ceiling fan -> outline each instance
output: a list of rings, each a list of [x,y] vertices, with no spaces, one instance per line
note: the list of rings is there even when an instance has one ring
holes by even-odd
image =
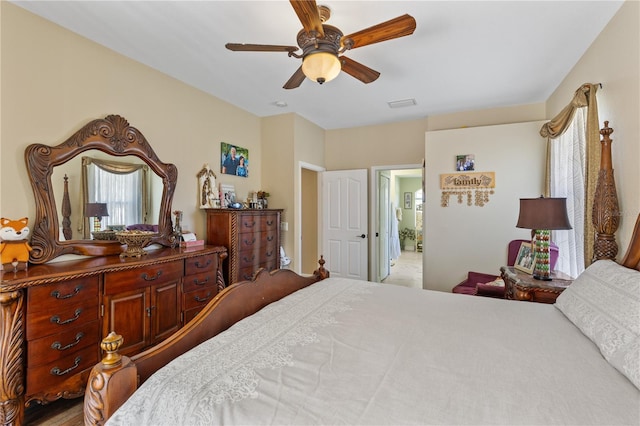
[[[318,6],[315,0],[289,0],[304,28],[297,35],[297,46],[227,43],[226,48],[233,51],[275,52],[287,52],[289,57],[302,58],[302,64],[282,88],[291,89],[299,87],[306,77],[321,84],[329,81],[336,77],[341,70],[365,83],[371,83],[379,77],[380,73],[343,55],[345,51],[364,46],[413,34],[416,27],[416,20],[411,16],[406,14],[345,36],[340,29],[324,23],[330,19],[330,9],[322,5]],[[295,53],[302,48],[302,54]]]

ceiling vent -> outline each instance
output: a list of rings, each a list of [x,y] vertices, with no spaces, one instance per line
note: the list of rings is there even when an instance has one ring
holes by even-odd
[[[415,99],[405,99],[403,100],[389,101],[388,104],[390,108],[401,108],[406,107],[418,105],[417,104]]]

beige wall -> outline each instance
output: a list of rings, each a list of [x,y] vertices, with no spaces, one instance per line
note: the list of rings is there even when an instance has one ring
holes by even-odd
[[[59,144],[87,121],[114,113],[122,115],[143,132],[163,161],[175,163],[180,171],[173,208],[185,211],[185,226],[204,234],[204,214],[196,209],[197,191],[196,174],[207,161],[214,170],[218,170],[221,141],[233,143],[250,149],[252,163],[249,179],[218,175],[220,181],[234,184],[240,199],[257,188],[271,192],[270,206],[285,208],[290,230],[284,234],[284,245],[289,254],[297,252],[300,225],[295,222],[299,211],[299,161],[333,170],[420,163],[425,156],[425,132],[431,131],[543,120],[555,115],[568,101],[576,88],[585,81],[600,81],[605,85],[599,94],[602,120],[609,119],[614,129],[614,162],[623,212],[621,245],[626,245],[634,217],[640,209],[639,186],[640,141],[639,74],[638,2],[628,1],[546,103],[448,114],[400,123],[325,131],[295,114],[260,119],[242,110],[78,36],[7,2],[0,2],[1,37],[0,172],[0,214],[8,218],[35,217],[32,191],[29,184],[23,158],[24,148],[31,143]],[[470,270],[469,253],[457,261],[459,270]]]
[[[197,173],[207,161],[217,173],[220,160],[220,141],[228,142],[249,148],[252,161],[249,179],[218,175],[218,181],[235,184],[238,196],[245,198],[249,191],[261,187],[261,157],[260,130],[261,120],[255,116],[76,35],[3,0],[1,4],[2,56],[0,155],[0,204],[2,217],[17,218],[28,216],[32,221],[35,217],[35,207],[23,157],[26,146],[32,143],[59,144],[88,121],[111,114],[120,114],[145,135],[162,161],[175,163],[180,173],[172,208],[184,210],[184,227],[205,236],[205,214],[197,209]],[[52,183],[63,186],[63,181]]]
[[[426,198],[424,222],[424,252],[423,287],[429,289],[449,291],[466,277],[468,271],[499,275],[501,266],[506,265],[508,241],[530,237],[530,231],[516,228],[519,209],[519,198],[534,198],[541,195],[544,184],[546,142],[537,132],[545,121],[474,127],[426,132],[426,172],[425,176]],[[441,206],[440,174],[455,173],[455,157],[460,154],[474,154],[476,172],[495,172],[495,189],[484,206],[476,206],[474,198],[470,207],[465,196],[459,204],[456,196],[450,196],[448,207]]]
[[[614,173],[622,217],[617,235],[620,248],[619,257],[624,254],[640,210],[640,140],[640,1],[626,1],[618,12],[548,100],[547,105],[548,116],[553,117],[570,102],[574,92],[584,83],[603,83],[603,88],[598,90],[597,96],[601,128],[605,120],[610,121],[609,125],[614,129],[612,146]]]

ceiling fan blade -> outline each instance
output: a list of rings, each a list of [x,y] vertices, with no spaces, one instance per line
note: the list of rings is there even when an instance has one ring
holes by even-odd
[[[380,75],[380,73],[368,67],[345,56],[341,56],[340,59],[342,70],[343,71],[366,84],[370,83],[376,80]]]
[[[228,43],[224,46],[228,49],[234,51],[243,51],[266,52],[294,52],[300,48],[294,46],[272,45],[253,44],[235,43]]]
[[[416,20],[411,16],[406,14],[390,20],[362,30],[344,37],[343,39],[350,38],[353,42],[352,49],[409,35],[415,31],[416,25]]]
[[[285,89],[293,89],[299,87],[306,77],[302,70],[302,66],[300,66],[297,70],[285,84],[283,87]]]
[[[311,33],[311,31],[316,31],[319,37],[324,37],[324,32],[317,5],[315,0],[289,0],[292,6],[302,24],[304,29],[307,33]]]

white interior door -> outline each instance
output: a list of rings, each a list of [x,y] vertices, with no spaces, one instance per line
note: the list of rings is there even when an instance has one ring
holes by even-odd
[[[322,186],[322,209],[323,237],[322,252],[326,262],[325,267],[330,271],[331,276],[342,277],[364,280],[368,280],[368,243],[367,238],[368,226],[367,203],[367,170],[356,170],[330,171],[321,172]]]
[[[390,274],[390,246],[389,241],[390,217],[390,178],[378,172],[378,260],[378,282],[380,282]]]

